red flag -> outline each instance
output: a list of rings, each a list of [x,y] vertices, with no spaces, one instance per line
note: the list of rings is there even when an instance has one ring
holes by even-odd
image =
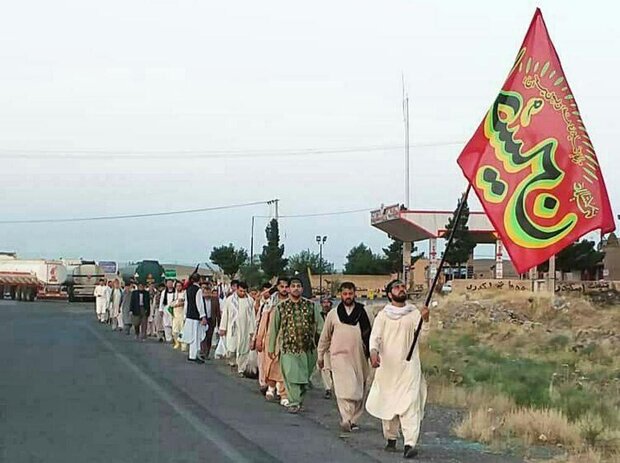
[[[537,9],[515,62],[503,87],[481,124],[458,158],[458,163],[479,198],[487,215],[501,238],[517,271],[521,273],[545,261],[592,230],[600,229],[607,234],[615,229],[611,207],[596,154],[544,22],[541,11]]]

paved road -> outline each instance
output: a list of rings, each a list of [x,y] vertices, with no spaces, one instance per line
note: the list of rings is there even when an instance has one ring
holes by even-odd
[[[152,342],[138,343],[131,337],[112,332],[97,324],[85,306],[69,306],[59,303],[23,303],[0,301],[0,365],[1,435],[0,462],[150,462],[225,462],[324,461],[363,462],[373,460],[343,444],[328,431],[300,417],[290,416],[248,394],[246,389],[218,372],[184,361],[181,354]]]
[[[5,462],[171,463],[176,462],[328,462],[359,463],[385,461],[385,456],[375,451],[381,442],[379,430],[367,431],[370,451],[364,448],[364,443],[339,438],[330,422],[335,416],[335,405],[316,399],[314,413],[307,416],[288,416],[280,407],[260,400],[251,382],[235,379],[220,365],[196,365],[185,361],[182,354],[152,341],[136,342],[133,337],[113,332],[95,321],[89,305],[52,302],[21,303],[0,300],[0,461]],[[460,462],[463,449],[455,449],[448,458],[430,458],[421,461]],[[473,461],[509,461],[502,456],[474,456]],[[389,461],[401,461],[400,456],[390,456]]]

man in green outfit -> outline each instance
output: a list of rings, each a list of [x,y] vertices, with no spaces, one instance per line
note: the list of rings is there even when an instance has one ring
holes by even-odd
[[[288,412],[295,414],[299,412],[303,403],[303,398],[309,384],[309,380],[317,361],[317,355],[315,337],[321,333],[323,321],[318,308],[313,302],[302,297],[303,283],[298,277],[291,277],[289,291],[289,298],[277,305],[271,321],[268,354],[271,359],[275,358],[276,342],[280,346],[280,365],[289,399]]]

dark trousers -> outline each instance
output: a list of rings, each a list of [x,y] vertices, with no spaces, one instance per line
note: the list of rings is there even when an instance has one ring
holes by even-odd
[[[207,358],[209,357],[211,348],[212,341],[215,328],[213,318],[207,318],[208,328],[205,338],[201,343],[200,350],[204,357]]]
[[[134,328],[136,336],[145,340],[146,336],[148,317],[146,313],[142,311],[139,315],[133,315],[132,318]]]

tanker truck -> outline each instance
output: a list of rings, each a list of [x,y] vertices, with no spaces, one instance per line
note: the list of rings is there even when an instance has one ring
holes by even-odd
[[[36,297],[40,299],[66,299],[67,297],[65,286],[67,279],[67,270],[61,261],[40,259],[30,260],[23,260],[15,257],[0,259],[0,273],[5,275],[5,280],[10,274],[17,275],[22,278],[29,276],[29,278],[35,277],[38,283],[36,293]],[[16,285],[14,289],[8,289],[12,297],[15,292],[17,299],[20,294]],[[7,284],[11,288],[10,280],[3,284],[6,290]],[[30,285],[28,291],[34,291]],[[25,298],[30,299],[29,294],[26,294]]]
[[[39,281],[33,273],[25,272],[0,272],[0,299],[4,299],[7,296],[14,300],[30,301],[34,301],[37,295],[39,287]]]
[[[121,277],[126,285],[131,281],[148,285],[152,283],[157,285],[165,281],[165,271],[164,269],[157,260],[144,260],[135,264],[131,264],[121,269]]]
[[[82,301],[90,301],[94,300],[94,290],[100,278],[106,278],[102,269],[93,261],[82,260],[79,264],[71,266],[67,281],[67,287],[69,302]]]

